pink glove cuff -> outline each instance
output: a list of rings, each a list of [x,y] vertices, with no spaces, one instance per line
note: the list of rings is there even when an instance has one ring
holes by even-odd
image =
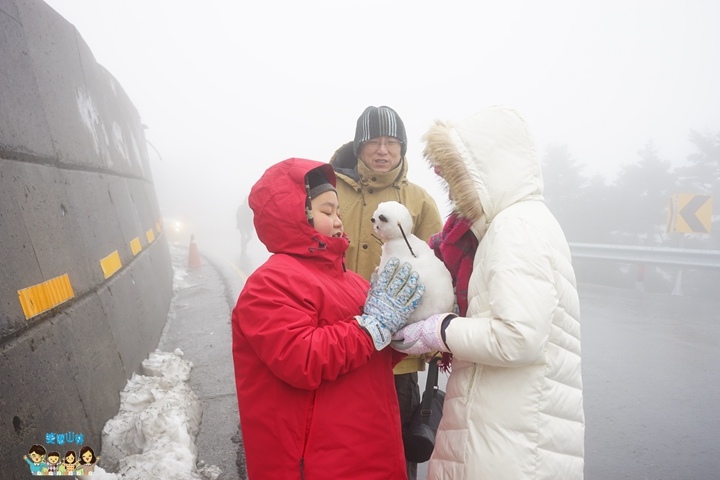
[[[449,316],[454,319],[455,315],[451,313],[444,313],[430,316],[426,319],[406,326],[398,331],[393,337],[392,347],[397,350],[409,354],[422,354],[435,351],[450,352],[447,346],[442,339],[442,325],[444,320]]]
[[[443,321],[448,316],[447,312],[442,314],[434,314],[426,319],[427,325],[428,327],[432,327],[432,331],[428,333],[428,340],[432,340],[429,345],[434,349],[442,352],[449,351],[448,347],[443,340],[442,329]]]

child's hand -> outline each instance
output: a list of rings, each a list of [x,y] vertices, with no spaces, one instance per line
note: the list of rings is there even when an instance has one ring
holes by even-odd
[[[381,350],[390,343],[391,336],[406,324],[408,316],[415,310],[424,293],[424,286],[418,282],[418,274],[412,271],[409,263],[399,266],[399,259],[392,257],[381,273],[373,276],[369,293],[364,308],[363,316],[356,317],[359,323],[371,336],[377,350]]]

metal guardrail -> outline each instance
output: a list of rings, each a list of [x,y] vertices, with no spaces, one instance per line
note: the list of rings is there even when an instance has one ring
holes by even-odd
[[[578,243],[569,243],[573,258],[604,260],[626,263],[663,265],[707,269],[720,269],[720,250],[685,249],[664,247],[650,247],[619,245]]]

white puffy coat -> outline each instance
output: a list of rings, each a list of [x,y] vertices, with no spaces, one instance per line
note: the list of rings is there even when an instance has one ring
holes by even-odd
[[[580,316],[578,296],[569,248],[561,228],[544,202],[541,170],[525,123],[513,110],[494,106],[454,126],[438,122],[424,137],[427,142],[425,156],[447,181],[451,195],[460,213],[474,221],[473,231],[480,240],[469,285],[467,317],[453,318],[446,331],[446,342],[453,354],[452,372],[448,380],[444,411],[429,468],[428,480],[574,480],[583,478],[584,454],[584,419],[581,372]]]

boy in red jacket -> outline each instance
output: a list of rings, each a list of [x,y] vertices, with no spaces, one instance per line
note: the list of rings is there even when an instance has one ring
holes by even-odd
[[[249,200],[258,237],[273,255],[248,278],[232,314],[233,352],[236,385],[248,475],[252,480],[407,479],[397,401],[392,368],[403,357],[387,346],[393,333],[404,325],[425,291],[408,264],[400,266],[395,258],[371,283],[345,268],[344,256],[349,244],[341,222],[333,169],[329,164],[294,157],[270,167],[250,191]]]

